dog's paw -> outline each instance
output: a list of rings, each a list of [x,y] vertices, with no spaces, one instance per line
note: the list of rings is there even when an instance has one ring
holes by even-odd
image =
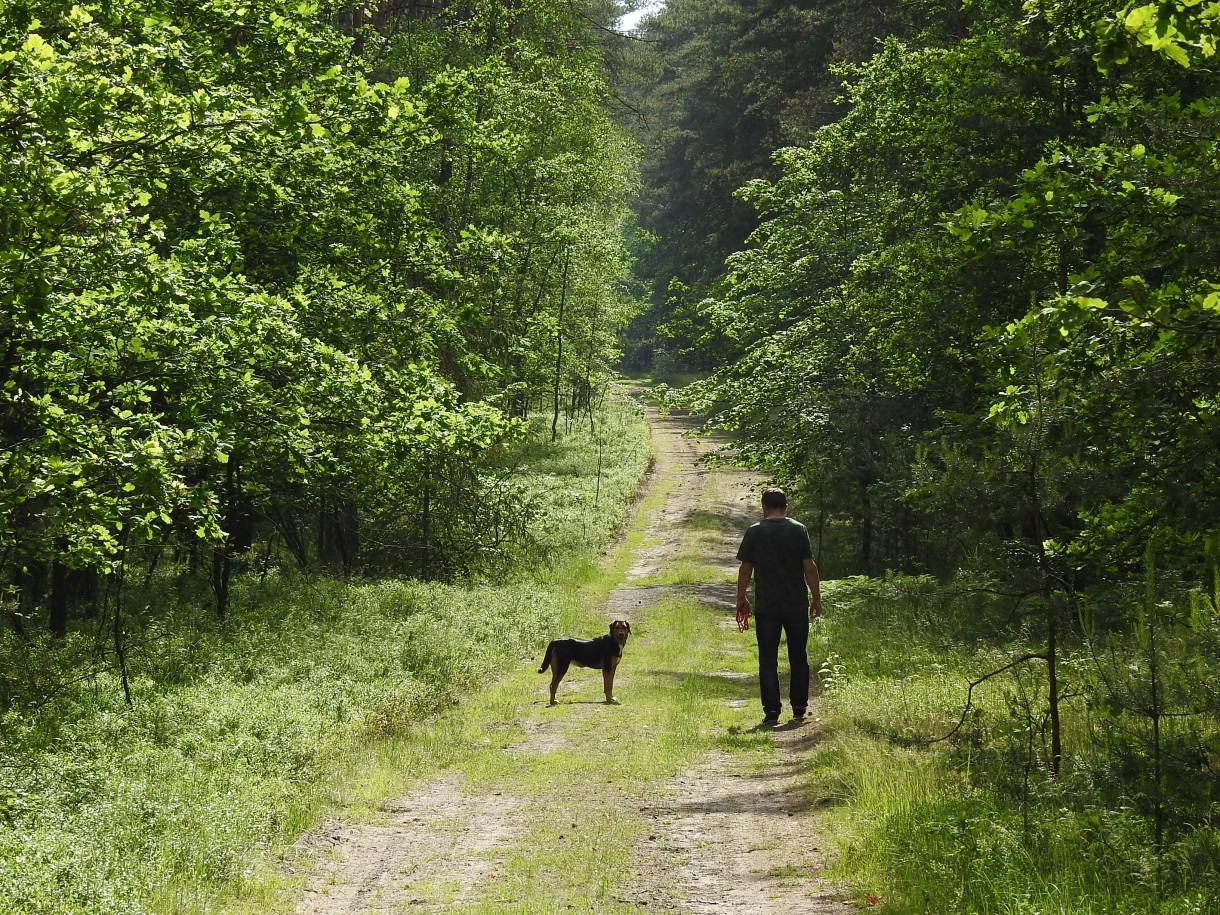
[[[614,697],[610,697],[606,699],[605,704],[610,705],[622,705],[621,701]]]

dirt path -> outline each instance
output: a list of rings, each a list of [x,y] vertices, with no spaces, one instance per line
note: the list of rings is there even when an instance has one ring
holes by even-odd
[[[817,819],[798,789],[797,771],[818,740],[815,703],[813,717],[797,727],[790,723],[770,732],[776,752],[764,772],[726,751],[716,750],[645,798],[639,813],[648,826],[632,853],[630,871],[612,890],[618,911],[744,914],[777,911],[815,915],[837,915],[855,910],[819,874],[826,861]],[[541,818],[555,816],[537,799],[471,789],[458,771],[443,771],[417,784],[407,795],[386,801],[378,823],[331,824],[304,839],[311,871],[297,915],[359,915],[439,911],[500,911],[485,888],[496,882],[518,843]],[[756,494],[745,472],[704,468],[697,459],[707,446],[683,434],[691,425],[681,417],[662,418],[651,416],[657,460],[648,491],[666,496],[646,519],[644,545],[636,551],[622,585],[609,593],[603,615],[646,620],[649,607],[676,595],[694,596],[720,615],[716,625],[732,627],[732,589],[722,583],[675,585],[647,584],[679,561],[692,525],[697,522],[724,560],[721,579],[730,580],[739,532],[755,514]],[[562,715],[539,715],[517,723],[525,738],[501,745],[506,754],[538,756],[590,738],[602,707],[572,700]],[[756,678],[726,671],[707,673],[742,680],[729,704],[737,708],[758,707]],[[734,651],[747,652],[751,646],[743,640]],[[565,680],[559,698],[575,687]]]

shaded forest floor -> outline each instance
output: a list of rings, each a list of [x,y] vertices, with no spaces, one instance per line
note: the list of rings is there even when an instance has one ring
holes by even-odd
[[[699,465],[707,444],[685,435],[687,420],[650,415],[656,463],[626,536],[605,559],[604,586],[563,635],[595,636],[613,619],[628,618],[634,627],[614,688],[623,706],[602,705],[600,673],[574,669],[560,687],[558,707],[546,706],[546,677],[536,674],[537,657],[522,658],[519,667],[409,739],[431,744],[438,764],[411,776],[412,758],[401,758],[403,791],[350,807],[302,838],[285,863],[295,877],[277,906],[294,906],[299,915],[350,913],[552,911],[742,913],[773,911],[840,913],[852,910],[843,892],[822,876],[829,858],[823,818],[801,783],[799,771],[821,736],[816,709],[807,721],[761,730],[753,638],[737,634],[733,621],[734,554],[742,530],[756,512],[757,491],[747,473]]]

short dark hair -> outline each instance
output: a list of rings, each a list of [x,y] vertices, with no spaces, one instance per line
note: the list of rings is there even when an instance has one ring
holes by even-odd
[[[762,493],[762,503],[764,507],[771,509],[781,509],[787,507],[787,497],[784,491],[778,488],[769,488]]]

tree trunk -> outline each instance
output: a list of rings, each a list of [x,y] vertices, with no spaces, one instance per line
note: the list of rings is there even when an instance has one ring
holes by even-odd
[[[49,629],[53,637],[62,638],[67,635],[69,600],[68,587],[69,581],[68,568],[61,562],[57,560],[52,563],[51,570],[51,581],[49,599]]]
[[[560,391],[563,356],[563,324],[565,313],[570,263],[570,249],[565,255],[565,259],[557,324],[556,338],[557,348],[554,378],[553,405],[553,419],[551,433],[551,442],[557,440],[558,424],[560,413]]]
[[[212,574],[212,585],[215,598],[215,608],[217,616],[222,620],[226,618],[229,602],[229,596],[231,573],[231,560],[229,552],[223,544],[213,548]]]
[[[1035,541],[1042,581],[1042,596],[1046,609],[1048,700],[1048,714],[1051,730],[1050,773],[1053,778],[1058,778],[1061,769],[1062,747],[1060,712],[1060,696],[1057,677],[1057,657],[1058,623],[1053,591],[1051,570],[1044,543],[1049,534],[1043,515],[1038,487],[1039,465],[1035,456],[1031,461],[1030,478],[1030,500],[1035,529]]]

